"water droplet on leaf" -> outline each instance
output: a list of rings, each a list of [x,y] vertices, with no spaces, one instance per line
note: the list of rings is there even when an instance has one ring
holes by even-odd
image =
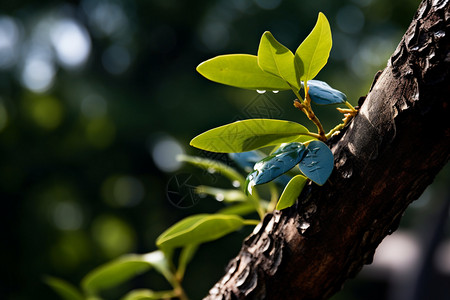
[[[248,192],[251,196],[252,195],[253,189],[254,185],[255,187],[255,182],[253,181],[252,180],[249,184],[247,190],[248,188]]]
[[[276,90],[271,91],[276,94],[276,93],[280,93],[278,92],[280,91]]]
[[[232,183],[233,187],[237,188],[240,187],[240,182],[236,180],[235,179]]]
[[[265,90],[255,90],[258,92],[256,93],[263,94],[267,91]]]
[[[215,196],[216,200],[221,202],[222,201],[223,201],[225,197],[224,196],[222,193],[220,193]]]

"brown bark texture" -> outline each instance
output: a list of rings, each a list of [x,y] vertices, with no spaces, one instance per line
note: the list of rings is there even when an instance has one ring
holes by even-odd
[[[305,187],[296,204],[290,208],[266,216],[245,241],[237,257],[230,261],[225,274],[209,292],[208,299],[327,299],[341,289],[345,280],[355,276],[365,264],[371,263],[375,250],[385,236],[396,230],[403,212],[411,202],[419,197],[450,157],[450,118],[449,109],[450,87],[449,73],[450,65],[449,0],[423,0],[410,25],[384,70],[378,73],[358,115],[339,135],[330,139],[329,143],[335,157],[335,168],[328,182],[321,187],[312,184]]]

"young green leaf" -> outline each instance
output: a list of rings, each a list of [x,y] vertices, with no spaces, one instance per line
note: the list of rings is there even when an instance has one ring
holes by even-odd
[[[272,154],[255,164],[254,171],[247,176],[246,185],[246,190],[252,195],[253,186],[269,182],[288,171],[301,161],[305,152],[305,146],[300,143],[290,143],[281,147]]]
[[[298,90],[300,89],[300,74],[296,74],[296,69],[294,63],[294,54],[287,48],[276,40],[270,32],[266,31],[262,36],[259,46],[257,58],[258,58],[258,63],[261,69],[266,72],[274,75],[283,79]]]
[[[172,291],[154,291],[147,289],[138,289],[131,291],[124,296],[121,300],[150,300],[163,299],[167,299],[176,297],[176,294]]]
[[[314,182],[319,185],[323,185],[327,180],[331,174],[334,166],[334,158],[332,153],[328,146],[324,143],[320,141],[313,141],[308,144],[305,155],[303,159],[299,164],[299,167],[303,174]]]
[[[171,258],[171,255],[162,251],[157,250],[146,254],[142,254],[142,260],[148,263],[157,271],[165,277],[168,281],[172,283],[174,281],[173,274],[170,268],[170,264],[169,262]]]
[[[322,105],[336,104],[345,103],[347,99],[346,95],[340,91],[335,89],[330,86],[325,82],[317,80],[309,80],[308,85],[309,89],[308,94],[313,102],[317,104]]]
[[[249,151],[267,146],[275,145],[292,141],[298,139],[300,135],[307,135],[311,133],[303,126],[295,122],[270,119],[250,119],[232,123],[209,130],[197,136],[191,140],[190,145],[201,149],[214,152],[233,153]]]
[[[240,203],[228,206],[218,211],[217,213],[222,214],[233,215],[237,215],[244,216],[255,212],[255,207],[254,203],[248,202],[242,202]]]
[[[300,194],[307,181],[307,178],[301,175],[296,175],[298,176],[293,177],[286,186],[277,204],[276,209],[279,210],[292,206],[295,202]]]
[[[257,57],[253,55],[243,54],[231,54],[218,56],[203,62],[197,67],[197,71],[206,78],[212,81],[231,86],[248,89],[257,90],[287,90],[291,88],[283,79],[263,71],[259,66],[257,61]]]
[[[198,244],[210,241],[215,240],[241,228],[244,224],[244,220],[240,217],[235,215],[209,214],[200,214],[185,218],[169,228],[158,237],[155,244],[160,248],[174,248],[184,246],[191,244]]]
[[[89,294],[95,294],[102,290],[110,288],[120,284],[150,269],[152,265],[148,261],[144,260],[142,255],[129,254],[131,255],[126,255],[98,267],[86,275],[83,279],[81,284],[84,291]]]
[[[178,276],[178,278],[183,278],[187,266],[192,259],[196,252],[199,246],[198,244],[189,244],[183,248],[180,254],[177,272]]]
[[[57,278],[48,276],[44,279],[45,283],[51,287],[61,298],[61,299],[68,300],[84,300],[84,296],[82,294],[76,287],[69,283],[64,280]]]
[[[306,81],[314,78],[322,68],[326,65],[332,45],[332,39],[330,26],[327,19],[323,13],[320,12],[315,26],[311,32],[301,44],[296,51],[294,59],[298,74],[301,74],[301,80]]]
[[[226,177],[232,181],[237,181],[240,185],[244,185],[245,180],[243,176],[232,168],[223,163],[213,160],[197,157],[185,155],[177,155],[177,160],[188,163],[201,168],[221,174]]]

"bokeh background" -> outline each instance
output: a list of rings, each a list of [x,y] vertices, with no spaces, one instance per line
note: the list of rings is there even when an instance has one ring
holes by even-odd
[[[255,117],[272,117],[309,123],[292,106],[293,95],[287,92],[274,94],[260,94],[212,83],[198,75],[194,68],[201,62],[216,55],[230,53],[255,53],[263,31],[270,30],[279,41],[294,50],[312,29],[319,11],[324,12],[331,24],[334,44],[329,63],[317,77],[346,93],[355,106],[359,97],[366,94],[376,71],[383,68],[410,22],[419,4],[419,0],[195,0],[132,0],[34,1],[19,0],[0,2],[0,192],[2,229],[0,299],[58,299],[42,280],[44,274],[61,277],[76,285],[89,270],[125,253],[145,253],[156,249],[154,241],[161,232],[182,217],[201,212],[213,212],[223,205],[211,198],[203,198],[191,207],[175,207],[167,198],[168,181],[179,174],[190,174],[203,184],[225,185],[219,176],[184,166],[175,160],[176,154],[206,155],[188,146],[192,137],[208,129],[239,119]],[[387,239],[379,249],[374,264],[365,268],[357,279],[350,281],[334,299],[450,299],[450,227],[443,222],[447,214],[449,171],[447,167],[419,200],[408,209],[398,232]],[[249,230],[243,230],[219,241],[202,246],[188,271],[185,286],[192,299],[200,299],[221,276],[228,260],[236,254]],[[151,272],[104,295],[106,299],[117,299],[132,288],[144,287],[156,290],[169,287],[159,275]],[[317,109],[327,130],[341,118],[337,111]]]

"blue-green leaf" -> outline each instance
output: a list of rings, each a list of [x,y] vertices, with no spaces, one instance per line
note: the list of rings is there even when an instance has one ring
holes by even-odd
[[[249,172],[252,170],[254,165],[263,158],[263,157],[262,153],[256,150],[252,150],[254,151],[250,151],[238,153],[229,153],[230,158],[236,162],[240,167],[244,169],[244,171]]]
[[[331,174],[334,166],[334,158],[332,153],[328,146],[324,143],[320,141],[313,141],[309,143],[306,149],[304,158],[299,164],[300,170],[310,179],[314,182],[319,185],[323,185],[327,180]]]
[[[251,195],[253,186],[269,182],[293,168],[298,163],[302,160],[305,150],[305,146],[300,143],[289,143],[277,149],[274,153],[255,164],[254,171],[247,176],[246,185],[246,189]]]
[[[297,175],[291,179],[285,188],[277,204],[276,209],[279,210],[292,206],[295,202],[300,194],[307,181],[307,178],[301,175]]]
[[[310,97],[313,102],[320,105],[324,105],[344,103],[347,99],[346,95],[340,91],[335,89],[330,86],[325,82],[317,80],[309,80],[308,83],[309,90],[308,93]]]

